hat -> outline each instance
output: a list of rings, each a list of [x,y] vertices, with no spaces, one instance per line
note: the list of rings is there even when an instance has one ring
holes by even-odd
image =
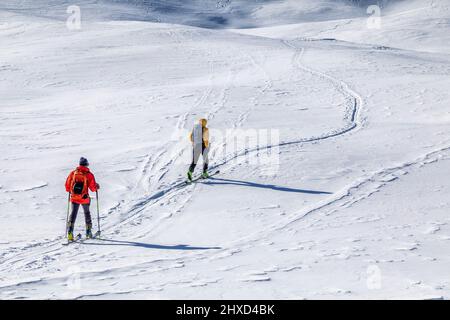
[[[199,120],[199,121],[202,126],[202,127],[206,127],[207,123],[207,119],[203,118]]]
[[[80,166],[89,166],[89,163],[87,159],[83,157],[81,157],[79,163]]]

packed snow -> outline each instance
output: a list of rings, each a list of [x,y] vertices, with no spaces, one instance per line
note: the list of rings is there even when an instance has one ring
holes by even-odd
[[[446,299],[450,298],[450,66],[450,0],[378,1],[378,8],[369,1],[324,0],[210,1],[81,0],[76,2],[50,0],[3,0],[0,5],[0,151],[0,299]],[[64,246],[67,197],[63,182],[82,156],[87,157],[100,186],[99,197],[102,237]],[[188,136],[195,122],[207,117],[212,139],[210,155],[211,172],[220,171],[219,175],[188,185],[184,183],[192,152]],[[80,211],[75,231],[84,233],[84,217]],[[91,212],[97,229],[96,199],[93,194]]]

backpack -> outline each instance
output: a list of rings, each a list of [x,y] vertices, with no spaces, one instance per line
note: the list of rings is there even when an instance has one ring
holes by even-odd
[[[72,177],[71,186],[71,192],[72,194],[80,197],[81,198],[85,199],[88,194],[88,185],[87,176],[84,172],[79,170],[75,170],[73,173]]]

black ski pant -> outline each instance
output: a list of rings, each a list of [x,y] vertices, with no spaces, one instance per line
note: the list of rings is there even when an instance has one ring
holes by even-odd
[[[208,158],[209,148],[208,148],[204,145],[197,145],[199,146],[194,145],[192,162],[189,168],[189,171],[192,172],[194,171],[200,157],[201,154],[203,158],[203,172],[206,172],[208,169],[208,164],[209,160]]]
[[[72,203],[72,209],[71,214],[69,220],[68,232],[73,232],[75,223],[80,206],[80,204],[76,203]],[[91,229],[92,227],[92,221],[90,211],[90,204],[82,204],[83,209],[85,217],[86,229]]]

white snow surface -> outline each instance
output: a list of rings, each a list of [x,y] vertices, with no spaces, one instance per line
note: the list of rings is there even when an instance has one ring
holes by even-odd
[[[368,29],[366,7],[346,1],[199,1],[78,1],[82,16],[80,31],[66,28],[68,1],[36,0],[1,0],[0,13],[0,299],[448,299],[450,295],[450,73],[450,1],[384,1],[380,29]],[[76,165],[80,156],[87,157],[101,187],[99,200],[103,239],[63,246],[67,201],[64,184],[67,175]],[[212,138],[211,171],[221,170],[214,178],[182,187],[191,155],[188,132],[200,117],[208,118]],[[267,129],[280,138],[263,140],[258,149],[227,139],[237,134],[265,133]],[[75,232],[83,232],[84,218],[80,211]],[[95,198],[91,207],[95,229],[97,215]]]

